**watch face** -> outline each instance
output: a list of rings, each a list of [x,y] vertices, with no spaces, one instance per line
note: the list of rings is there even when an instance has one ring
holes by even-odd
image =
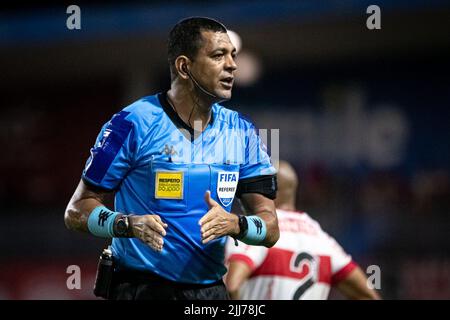
[[[116,226],[117,232],[121,235],[125,234],[127,231],[127,225],[124,220],[120,219],[117,223]]]

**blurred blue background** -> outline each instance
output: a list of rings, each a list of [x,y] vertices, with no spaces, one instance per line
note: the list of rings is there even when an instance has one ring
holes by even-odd
[[[280,129],[279,157],[291,161],[300,176],[298,207],[317,219],[327,231],[335,237],[363,268],[375,264],[382,268],[381,295],[391,299],[450,299],[450,184],[449,180],[450,160],[450,77],[450,3],[446,1],[244,1],[229,0],[206,3],[198,1],[143,1],[120,4],[106,1],[63,3],[45,1],[40,4],[17,4],[5,6],[0,13],[0,109],[0,139],[3,150],[0,160],[0,299],[62,299],[93,298],[91,291],[98,256],[106,241],[66,230],[63,221],[64,210],[78,182],[90,148],[101,126],[113,114],[139,97],[168,89],[170,81],[166,55],[166,41],[169,30],[179,19],[194,15],[205,15],[219,20],[241,37],[242,48],[238,56],[238,77],[231,101],[225,104],[251,117],[259,128]],[[82,290],[68,290],[66,268],[72,264],[81,266],[83,280]],[[81,30],[69,30],[66,26],[68,4],[77,4],[81,10]],[[381,7],[381,30],[368,30],[366,8],[372,4]],[[339,299],[340,295],[333,291],[332,298]]]

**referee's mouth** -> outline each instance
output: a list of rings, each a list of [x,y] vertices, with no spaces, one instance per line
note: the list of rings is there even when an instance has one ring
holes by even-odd
[[[224,88],[229,90],[232,89],[234,80],[234,77],[225,77],[227,78],[222,78],[220,81],[221,84]]]

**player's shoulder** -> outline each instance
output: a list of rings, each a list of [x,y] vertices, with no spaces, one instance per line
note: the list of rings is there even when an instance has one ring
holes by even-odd
[[[163,111],[159,102],[158,94],[153,94],[155,95],[146,96],[139,99],[130,104],[122,109],[122,113],[123,112],[127,114],[126,119],[132,122],[139,122],[143,121],[146,122],[150,122],[156,116],[162,113]]]
[[[319,222],[313,218],[307,213],[305,212],[303,216],[304,221],[308,223],[317,233],[318,237],[325,241],[327,243],[332,245],[330,246],[334,248],[334,247],[337,243],[335,239],[327,232],[323,230]]]
[[[247,116],[239,112],[216,103],[213,107],[214,112],[217,120],[225,123],[235,128],[250,129],[256,128],[252,120]]]
[[[310,216],[307,212],[301,211],[295,211],[289,210],[277,209],[277,215],[280,220],[284,219],[291,220],[297,220],[302,222],[303,223],[308,225],[318,231],[322,231],[322,229],[318,221],[317,221]]]
[[[277,211],[277,215],[284,217],[292,217],[298,219],[307,220],[311,220],[315,221],[304,211],[292,210],[281,209],[277,208],[276,211]]]

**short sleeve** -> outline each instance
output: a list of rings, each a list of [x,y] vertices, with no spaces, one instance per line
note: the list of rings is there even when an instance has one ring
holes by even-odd
[[[267,148],[260,137],[256,128],[252,123],[246,120],[241,117],[241,126],[245,131],[245,137],[246,141],[245,146],[245,155],[244,162],[241,166],[239,175],[240,179],[246,179],[260,176],[276,174],[276,169],[272,166],[270,158],[267,152]]]
[[[336,240],[324,232],[325,237],[330,250],[332,279],[332,284],[335,284],[346,278],[349,274],[351,272],[357,267],[357,264],[352,261],[352,257],[344,251],[344,249],[338,244]]]
[[[130,112],[122,111],[113,116],[112,119],[103,126],[96,140],[95,144],[90,151],[90,156],[87,161],[82,176],[83,180],[98,187],[104,188],[110,190],[116,189],[122,180],[126,175],[130,169],[133,163],[133,156],[135,148],[133,137],[133,123],[126,118]]]
[[[226,249],[226,258],[227,262],[238,261],[243,262],[249,266],[252,271],[259,267],[262,264],[266,257],[268,252],[268,248],[261,246],[252,246],[238,241],[238,247],[234,243],[234,239],[229,238]]]

